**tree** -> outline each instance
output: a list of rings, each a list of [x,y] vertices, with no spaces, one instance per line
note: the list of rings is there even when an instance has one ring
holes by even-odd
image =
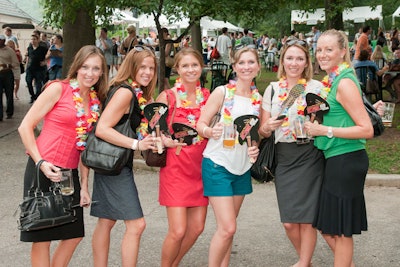
[[[275,8],[278,1],[269,0],[267,1],[256,1],[244,0],[240,1],[222,0],[217,1],[211,0],[193,0],[189,2],[185,0],[138,0],[136,1],[127,0],[40,0],[44,8],[45,21],[49,25],[64,29],[64,56],[65,68],[63,68],[63,76],[65,76],[74,55],[81,46],[89,44],[93,44],[95,40],[95,31],[97,21],[102,21],[107,24],[110,16],[115,8],[123,9],[128,8],[132,8],[141,13],[153,14],[158,32],[162,31],[159,19],[162,14],[166,15],[172,23],[182,16],[190,18],[189,25],[174,42],[179,42],[192,29],[192,35],[195,41],[194,46],[200,50],[201,48],[201,39],[199,25],[202,16],[208,16],[221,18],[225,20],[228,18],[228,14],[234,14],[250,20],[261,16],[267,8]],[[159,37],[161,54],[160,59],[160,76],[164,78],[165,70],[164,68],[165,54],[164,50],[166,43],[161,34]],[[163,88],[163,79],[160,78],[159,87]]]

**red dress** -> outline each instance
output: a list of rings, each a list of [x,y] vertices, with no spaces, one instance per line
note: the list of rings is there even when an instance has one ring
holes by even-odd
[[[176,148],[167,148],[167,165],[160,170],[159,197],[160,205],[178,207],[183,207],[208,206],[208,198],[203,195],[203,187],[201,173],[202,154],[207,144],[207,139],[204,139],[194,144],[182,147],[181,151],[179,155],[175,154]],[[200,116],[200,107],[177,107],[174,115],[173,122],[183,123],[195,128],[188,118],[196,123]],[[169,126],[176,101],[175,95],[172,90],[166,90],[169,109],[167,121]],[[204,99],[207,100],[210,94],[208,89],[202,88]]]

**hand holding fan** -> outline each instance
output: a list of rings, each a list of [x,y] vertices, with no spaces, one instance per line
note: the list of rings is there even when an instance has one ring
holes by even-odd
[[[187,143],[185,144],[190,145],[193,143],[193,139],[197,137],[198,133],[195,129],[190,126],[180,123],[173,123],[172,126],[174,132],[173,137],[175,139],[179,140],[179,143]],[[182,147],[180,146],[179,145],[176,151],[176,155],[179,155]]]
[[[149,104],[144,107],[144,115],[145,117],[148,121],[148,129],[149,133],[151,133],[156,130],[156,125],[159,125],[161,131],[166,132],[168,131],[168,127],[166,119],[167,119],[168,113],[168,107],[166,104],[158,102],[154,102]],[[158,137],[158,132],[157,135]]]
[[[238,139],[240,144],[242,144],[246,140],[248,147],[252,146],[252,140],[254,140],[258,142],[259,138],[258,130],[259,126],[259,119],[257,116],[253,115],[244,115],[239,117],[234,120],[234,125],[235,123],[238,133]],[[250,162],[253,163],[257,160],[253,158],[250,158]]]
[[[296,84],[289,92],[289,94],[287,98],[283,101],[281,110],[279,114],[280,115],[288,108],[292,106],[296,99],[303,93],[305,89],[303,84]]]
[[[307,107],[304,111],[305,116],[309,115],[311,120],[309,121],[314,122],[315,118],[320,124],[323,122],[323,115],[330,111],[330,107],[326,100],[325,100],[319,96],[313,93],[307,93],[306,98]]]

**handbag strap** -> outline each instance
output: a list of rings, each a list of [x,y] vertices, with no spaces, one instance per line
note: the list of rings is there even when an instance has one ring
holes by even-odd
[[[173,107],[173,109],[170,121],[168,125],[168,130],[172,129],[172,125],[175,114],[176,108],[176,98],[174,93],[171,88],[166,90],[168,105],[168,109],[170,109],[172,100],[174,104]]]
[[[221,111],[224,103],[225,102],[226,94],[226,89],[227,91],[226,85],[222,86],[224,87],[224,94],[223,98],[219,107],[219,109],[217,113],[217,114],[221,115]]]
[[[44,161],[46,160],[43,159],[39,160],[36,164],[36,173],[37,187],[35,191],[35,192],[39,192],[41,191],[40,186],[40,167]]]
[[[128,120],[131,118],[134,108],[134,101],[137,101],[136,96],[132,89],[129,85],[122,83],[122,84],[115,86],[110,90],[105,101],[103,109],[104,110],[106,106],[112,98],[114,94],[115,94],[118,89],[122,87],[130,90],[133,96],[131,106],[130,104],[130,108]]]

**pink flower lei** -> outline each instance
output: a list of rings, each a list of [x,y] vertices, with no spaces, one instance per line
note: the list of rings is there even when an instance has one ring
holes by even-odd
[[[100,102],[97,96],[97,94],[93,87],[90,88],[89,97],[90,95],[89,109],[90,111],[88,115],[85,114],[85,110],[83,104],[83,99],[78,92],[80,91],[78,81],[75,79],[70,80],[70,81],[70,86],[72,89],[73,100],[75,104],[75,107],[77,111],[76,116],[78,120],[76,124],[76,128],[75,129],[77,134],[76,139],[76,148],[81,151],[85,149],[86,145],[86,142],[88,134],[92,129],[94,123],[98,120],[100,113]]]

